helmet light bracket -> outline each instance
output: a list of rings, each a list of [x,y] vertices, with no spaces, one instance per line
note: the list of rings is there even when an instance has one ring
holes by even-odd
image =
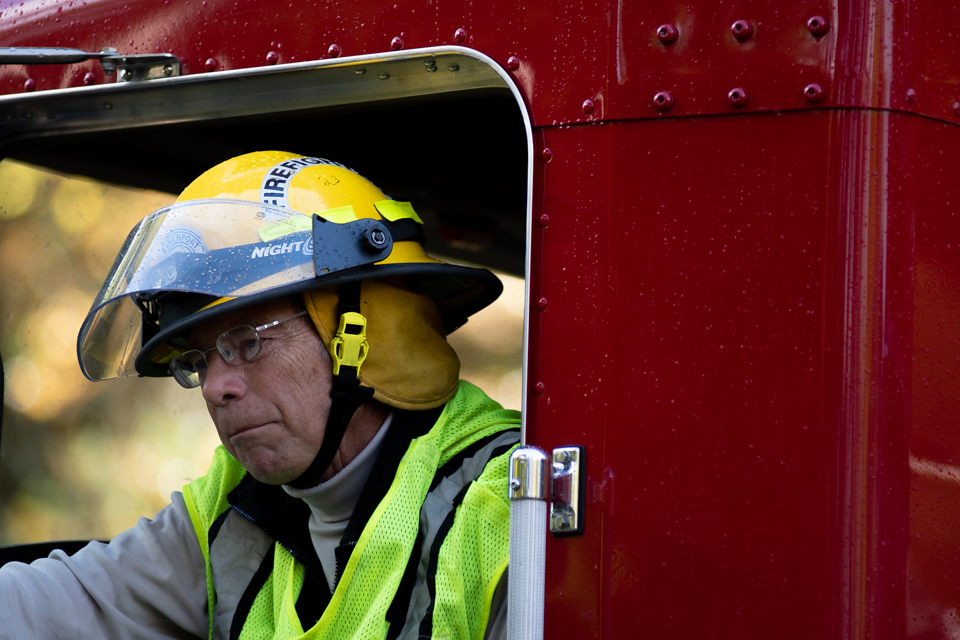
[[[315,271],[317,276],[349,268],[374,264],[389,256],[393,248],[393,237],[385,221],[365,218],[345,223],[334,223],[314,214],[312,232]]]

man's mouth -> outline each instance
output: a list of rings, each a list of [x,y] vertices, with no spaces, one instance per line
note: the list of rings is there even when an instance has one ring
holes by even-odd
[[[270,424],[270,422],[254,422],[232,429],[228,439],[232,441],[236,437],[240,435],[260,428]]]

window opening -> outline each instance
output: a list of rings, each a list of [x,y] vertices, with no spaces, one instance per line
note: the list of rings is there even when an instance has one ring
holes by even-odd
[[[412,201],[426,224],[428,252],[444,259],[484,265],[497,271],[506,284],[503,297],[449,337],[463,361],[462,375],[510,408],[520,408],[527,184],[527,130],[515,99],[503,90],[484,89],[345,107],[172,123],[162,122],[115,130],[67,132],[56,136],[1,137],[0,183],[8,187],[0,195],[0,262],[6,277],[0,287],[0,348],[4,371],[4,424],[0,454],[0,546],[53,539],[108,538],[133,524],[139,516],[152,516],[186,480],[203,474],[218,440],[199,394],[185,393],[173,380],[129,379],[90,384],[79,372],[75,347],[77,329],[123,240],[138,218],[168,203],[193,177],[224,159],[252,150],[281,149],[330,158],[360,171],[395,199]]]

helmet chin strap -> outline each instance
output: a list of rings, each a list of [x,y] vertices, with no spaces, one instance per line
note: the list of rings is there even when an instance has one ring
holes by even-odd
[[[297,478],[290,483],[294,487],[304,488],[316,485],[335,457],[349,424],[357,409],[374,395],[374,389],[360,385],[360,366],[367,355],[368,345],[365,338],[366,319],[360,314],[360,297],[361,281],[356,281],[341,285],[339,301],[340,315],[339,329],[331,343],[331,355],[333,359],[333,381],[331,391],[331,403],[323,441],[317,454],[310,466]]]

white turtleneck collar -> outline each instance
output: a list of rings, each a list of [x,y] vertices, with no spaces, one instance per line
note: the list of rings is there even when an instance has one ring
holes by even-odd
[[[335,552],[357,503],[359,496],[373,469],[394,414],[392,409],[378,432],[358,456],[333,477],[317,486],[304,489],[283,485],[284,491],[291,496],[305,501],[311,509],[309,528],[314,546],[322,565],[329,587],[333,592],[336,567]]]

